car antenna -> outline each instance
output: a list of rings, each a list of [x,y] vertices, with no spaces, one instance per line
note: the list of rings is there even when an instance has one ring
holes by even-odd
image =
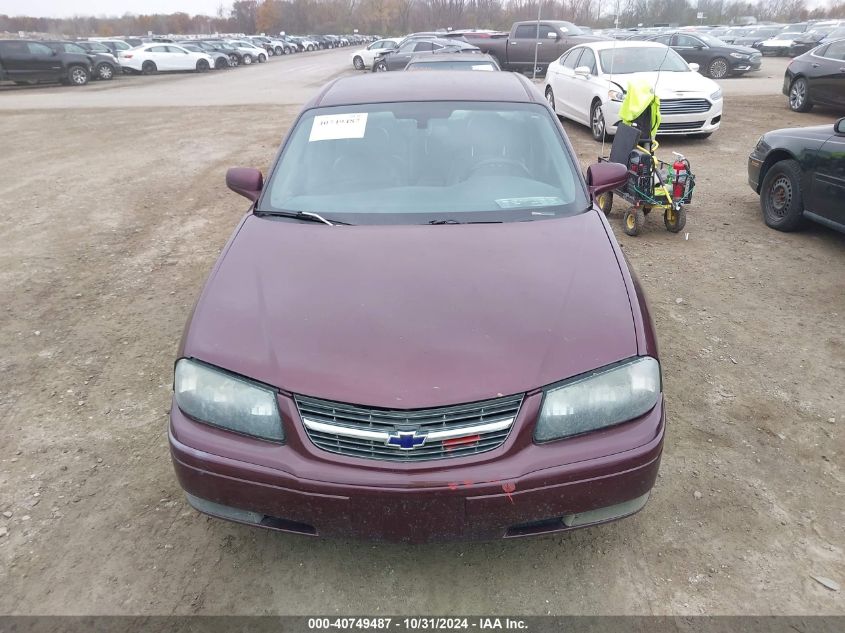
[[[618,31],[613,39],[610,69],[610,77],[609,81],[613,84],[613,71],[615,59],[615,53]],[[602,141],[601,156],[605,155],[606,136],[605,132],[608,123],[605,121],[601,142]],[[616,5],[616,16],[615,14],[617,32],[618,30],[619,11],[620,5],[620,0],[617,0]]]

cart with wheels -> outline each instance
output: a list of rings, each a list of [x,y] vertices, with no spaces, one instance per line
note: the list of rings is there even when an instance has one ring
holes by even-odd
[[[615,195],[629,203],[623,217],[623,226],[626,234],[636,236],[641,232],[645,224],[645,218],[654,208],[662,211],[665,227],[668,231],[677,233],[684,228],[686,221],[686,206],[691,203],[695,182],[688,160],[681,154],[674,152],[676,159],[670,164],[654,156],[659,143],[653,138],[660,124],[659,101],[648,85],[637,85],[632,81],[620,111],[623,122],[618,125],[609,156],[600,156],[598,160],[624,164],[628,169],[628,181],[624,187],[601,195],[596,202],[606,215],[610,215]]]

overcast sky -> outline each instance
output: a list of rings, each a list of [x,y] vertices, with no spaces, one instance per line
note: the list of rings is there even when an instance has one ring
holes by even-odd
[[[66,17],[75,15],[118,16],[127,13],[170,13],[181,11],[191,14],[215,15],[221,3],[228,10],[231,6],[231,0],[158,0],[0,0],[0,14],[15,15],[24,15],[40,17]]]
[[[39,17],[67,17],[75,15],[118,16],[127,13],[170,13],[181,11],[191,14],[215,15],[221,3],[227,11],[231,6],[231,0],[0,0],[0,14],[15,15],[25,15]],[[806,5],[811,7],[830,4],[830,0],[806,0]]]

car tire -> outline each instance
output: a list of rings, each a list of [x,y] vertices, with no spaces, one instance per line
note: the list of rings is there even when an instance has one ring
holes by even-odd
[[[242,60],[244,65],[250,65],[252,64],[254,60],[251,54],[244,54]]]
[[[555,99],[553,90],[551,86],[546,88],[545,95],[547,101],[553,112],[557,115],[555,107]]]
[[[258,62],[261,63],[265,63],[267,60],[267,56],[264,54],[259,54],[258,57]]]
[[[230,66],[230,61],[229,63],[228,57],[217,57],[215,60],[215,69],[218,70],[224,69]]]
[[[803,77],[798,77],[792,83],[789,90],[788,100],[790,109],[795,112],[808,112],[813,108],[813,104],[809,98],[807,80]]]
[[[780,161],[772,165],[766,172],[760,191],[760,202],[764,220],[767,226],[782,231],[793,231],[799,229],[804,224],[803,209],[803,201],[801,189],[801,171],[798,162],[790,159]]]
[[[280,46],[276,46],[273,50],[275,55],[277,56],[281,56],[285,54],[286,54],[286,50],[282,47]]]
[[[384,60],[376,62],[373,66],[373,72],[387,72],[388,70],[387,64],[383,61]]]
[[[686,223],[686,210],[682,205],[679,209],[674,210],[669,207],[664,212],[664,223],[665,227],[669,232],[678,233],[683,229]]]
[[[196,64],[196,71],[200,73],[204,73],[208,71],[210,67],[209,63],[203,59],[199,59]]]
[[[66,80],[69,85],[78,86],[86,85],[89,81],[90,75],[88,71],[85,67],[78,65],[71,65],[68,69],[67,74],[67,78]]]
[[[233,54],[229,55],[229,60],[230,64],[232,67],[236,67],[240,65],[240,60],[237,55]]]
[[[640,234],[645,224],[645,215],[641,207],[629,207],[625,212],[623,218],[623,229],[626,234],[630,236],[636,236]]]
[[[147,75],[153,74],[157,72],[157,65],[153,62],[148,60],[148,61],[143,62],[142,67],[142,71],[141,69],[142,74]]]
[[[270,48],[266,48],[268,58],[274,56],[275,54],[274,49]]]
[[[710,62],[707,68],[708,76],[713,79],[724,79],[730,72],[730,68],[728,60],[723,57],[717,57]]]
[[[612,208],[614,198],[612,190],[601,194],[596,198],[596,204],[604,214],[606,217],[610,215]]]
[[[595,100],[591,106],[590,113],[590,125],[591,133],[594,139],[599,142],[603,142],[607,138],[606,129],[606,125],[601,107],[601,103],[599,100]]]
[[[353,65],[356,70],[363,70],[365,69],[365,65],[362,58],[359,56],[355,56],[353,60]]]
[[[101,80],[105,80],[107,81],[113,79],[115,74],[115,68],[110,64],[104,62],[100,64],[96,67],[96,77]]]

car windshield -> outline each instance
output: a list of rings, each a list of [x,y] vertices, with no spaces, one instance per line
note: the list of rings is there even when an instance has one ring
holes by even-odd
[[[473,61],[473,60],[457,61],[435,61],[414,61],[407,66],[406,70],[470,70],[495,71],[496,67],[491,62],[482,60]]]
[[[673,72],[688,72],[689,68],[684,60],[674,51],[667,47],[658,47],[637,46],[633,47],[622,47],[614,49],[606,49],[599,52],[599,58],[602,69],[605,74],[627,74],[631,73],[664,71]]]
[[[498,222],[531,220],[570,215],[585,211],[590,206],[577,169],[547,108],[537,104],[470,102],[406,102],[321,108],[307,111],[298,121],[260,201],[258,211],[308,212],[352,224],[397,224],[439,222]]]
[[[749,36],[758,37],[770,37],[779,33],[783,30],[782,27],[771,27],[765,28],[758,29],[752,32]]]
[[[700,39],[706,44],[711,47],[723,47],[728,45],[720,39],[709,34],[700,33],[695,35]]]

